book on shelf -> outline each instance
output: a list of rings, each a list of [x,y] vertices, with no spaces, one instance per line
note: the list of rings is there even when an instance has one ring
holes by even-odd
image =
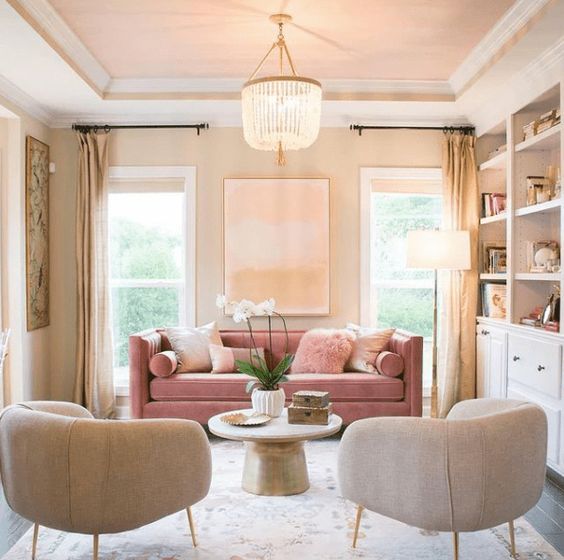
[[[491,274],[506,273],[507,271],[507,253],[506,246],[495,243],[484,243],[483,272]]]
[[[506,284],[490,283],[484,283],[481,285],[482,299],[482,313],[484,317],[504,319],[506,316]]]
[[[544,308],[541,306],[537,306],[526,316],[520,318],[520,324],[535,327],[542,327],[541,319]]]
[[[539,118],[526,124],[522,127],[523,133],[523,139],[524,141],[547,130],[560,123],[561,119],[561,115],[560,108],[555,108],[542,114]]]
[[[506,209],[506,197],[505,193],[482,193],[482,217],[489,217],[497,215],[503,213]]]

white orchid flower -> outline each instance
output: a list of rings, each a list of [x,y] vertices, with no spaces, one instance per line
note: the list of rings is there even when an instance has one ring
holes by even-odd
[[[220,309],[224,309],[227,304],[227,299],[225,294],[218,294],[216,298],[216,306]]]
[[[268,298],[270,299],[264,301],[260,304],[258,305],[260,306],[262,310],[264,315],[270,316],[274,313],[276,301],[272,298]]]

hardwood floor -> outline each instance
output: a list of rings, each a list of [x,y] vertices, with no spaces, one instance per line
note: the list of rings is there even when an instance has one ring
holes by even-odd
[[[11,548],[28,529],[32,524],[11,511],[5,500],[3,491],[0,488],[0,558]]]
[[[548,479],[539,504],[524,516],[538,532],[553,546],[557,549],[559,553],[564,555],[564,490]],[[30,527],[31,523],[23,519],[11,511],[5,501],[3,494],[0,490],[0,559]]]
[[[542,497],[536,506],[524,516],[527,520],[549,543],[557,549],[560,554],[564,555],[564,489],[551,480],[547,479]]]

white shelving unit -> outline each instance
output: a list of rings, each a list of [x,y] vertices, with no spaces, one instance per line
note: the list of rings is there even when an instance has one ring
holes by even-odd
[[[564,283],[564,271],[540,273],[529,272],[528,243],[536,241],[558,241],[561,253],[564,245],[564,206],[560,198],[533,205],[527,206],[527,176],[545,176],[548,165],[564,168],[564,130],[561,123],[525,141],[522,140],[522,127],[549,110],[564,106],[564,80],[515,113],[507,116],[505,121],[478,139],[476,148],[481,192],[505,192],[507,199],[505,215],[480,219],[480,248],[485,243],[507,246],[507,272],[503,274],[480,273],[480,282],[506,283],[506,318],[478,317],[476,331],[477,397],[505,397],[531,401],[541,406],[546,413],[548,424],[548,466],[564,476],[564,311],[560,310],[560,330],[555,332],[533,326],[520,324],[520,319],[547,303],[548,296]],[[507,151],[490,159],[486,156],[502,144],[507,144]]]

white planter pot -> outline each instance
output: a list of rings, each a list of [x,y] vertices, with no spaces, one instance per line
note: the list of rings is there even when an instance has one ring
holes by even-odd
[[[280,416],[284,408],[285,400],[285,393],[282,388],[272,391],[266,391],[255,388],[252,394],[252,400],[253,410],[257,413],[261,413],[266,414],[274,418]]]

